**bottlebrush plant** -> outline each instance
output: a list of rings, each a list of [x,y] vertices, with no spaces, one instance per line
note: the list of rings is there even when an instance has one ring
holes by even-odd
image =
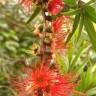
[[[81,0],[18,0],[18,5],[23,8],[24,11],[28,19],[27,22],[23,16],[21,23],[24,19],[24,24],[23,28],[27,29],[22,31],[26,33],[20,33],[19,39],[21,36],[21,40],[17,40],[22,45],[22,41],[25,48],[26,46],[26,49],[22,48],[23,52],[25,52],[26,56],[27,59],[29,56],[36,59],[30,64],[25,60],[24,64],[19,63],[21,64],[16,65],[14,64],[15,69],[14,67],[12,70],[16,77],[13,80],[14,76],[11,72],[10,75],[6,75],[4,76],[11,82],[8,82],[9,86],[11,86],[10,88],[3,86],[3,82],[1,87],[2,91],[4,88],[12,91],[13,95],[16,96],[95,96],[96,94],[96,67],[95,63],[96,63],[95,57],[92,57],[92,54],[95,54],[96,48],[96,31],[94,27],[96,22],[96,11],[94,5],[95,7],[96,0],[90,0],[90,1],[86,3]],[[4,38],[10,39],[9,37],[13,34],[15,34],[14,31],[10,31],[10,36],[3,33],[4,32],[0,33],[0,34],[5,36]],[[17,25],[13,22],[10,22],[10,20],[6,20],[7,22],[12,23],[10,26],[14,25],[15,31],[18,31],[16,25],[23,27],[18,23]],[[18,55],[14,56],[12,55],[15,58],[22,53],[22,50],[20,54],[15,50],[14,53]],[[23,41],[27,41],[28,39],[29,48]],[[34,40],[31,42],[28,37],[31,37],[28,35],[30,35],[34,36],[30,39]],[[19,45],[13,45],[16,46],[19,51],[21,49],[17,46]],[[31,31],[27,33],[26,30]],[[22,57],[25,55],[23,54],[20,56]],[[12,41],[10,45],[13,44]],[[4,42],[6,43],[5,45],[9,43]],[[19,21],[18,19],[16,22]],[[16,37],[13,38],[15,38],[17,41]],[[7,74],[7,70],[6,72],[4,71],[6,73]],[[3,40],[2,43],[4,43]]]
[[[71,5],[68,5],[67,1],[64,2],[61,0],[21,0],[20,3],[25,9],[27,11],[31,11],[31,5],[34,4],[35,4],[36,8],[27,22],[28,23],[30,22],[41,12],[42,17],[44,21],[44,22],[42,25],[42,29],[41,31],[39,26],[38,31],[34,33],[39,35],[37,36],[41,39],[39,43],[40,45],[40,49],[37,49],[39,48],[33,50],[40,58],[39,68],[36,67],[35,69],[30,72],[28,72],[26,77],[21,80],[21,83],[17,83],[16,86],[20,96],[27,96],[31,95],[36,96],[68,96],[76,94],[84,96],[86,96],[86,94],[75,90],[74,88],[79,85],[74,79],[70,78],[70,74],[66,74],[69,76],[65,76],[65,74],[61,75],[60,74],[60,69],[58,65],[57,58],[58,58],[57,54],[58,54],[62,56],[67,54],[66,51],[67,51],[68,47],[68,42],[76,30],[80,21],[81,21],[80,29],[79,30],[81,31],[83,27],[83,23],[82,22],[84,22],[84,24],[85,28],[87,31],[94,47],[95,50],[95,39],[91,38],[90,29],[88,28],[89,24],[92,28],[95,37],[96,35],[93,25],[89,19],[89,17],[85,16],[85,14],[87,11],[87,7],[88,7],[90,11],[91,9],[94,10],[89,4],[90,4],[96,1],[90,1],[86,4],[83,2],[79,0],[80,1],[76,1],[74,0],[74,5],[70,6]],[[71,19],[70,15],[73,15],[76,14],[73,26],[73,28],[72,29]],[[73,1],[71,2],[70,0],[70,3],[73,3]],[[52,69],[50,68],[53,66],[54,66]],[[66,7],[68,7],[67,11],[66,8]],[[87,24],[85,24],[86,21]],[[73,8],[78,8],[76,9]],[[69,11],[72,10],[71,12]]]

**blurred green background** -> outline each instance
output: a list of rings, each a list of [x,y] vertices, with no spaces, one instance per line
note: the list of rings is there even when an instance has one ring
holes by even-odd
[[[32,44],[38,42],[38,40],[37,38],[33,36],[34,27],[33,24],[35,24],[36,21],[30,24],[25,24],[25,22],[28,18],[29,14],[25,14],[24,10],[22,10],[21,6],[14,0],[0,0],[0,96],[14,96],[14,92],[11,88],[10,86],[11,80],[10,80],[13,75],[19,73],[20,75],[20,69],[25,66],[30,65],[36,58],[29,54],[26,50],[29,50],[31,48]]]

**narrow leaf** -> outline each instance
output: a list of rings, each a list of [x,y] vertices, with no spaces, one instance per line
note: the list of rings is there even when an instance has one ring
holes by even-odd
[[[66,16],[72,16],[80,13],[80,8],[73,10],[66,11],[68,12],[63,12],[63,10],[60,12],[62,13],[52,16],[52,20],[54,20],[58,17],[63,15]]]
[[[90,68],[87,70],[86,77],[84,80],[84,89],[88,88],[90,85],[92,81],[93,74],[90,69]]]
[[[75,17],[75,18],[72,31],[69,35],[66,41],[66,43],[68,43],[75,32],[79,24],[80,16],[80,14],[77,14]]]
[[[36,9],[34,11],[34,12],[30,17],[27,22],[28,23],[32,21],[39,13],[41,10],[41,6],[40,6],[36,7]]]
[[[96,0],[91,0],[84,5],[84,6],[89,5],[96,2]]]
[[[71,6],[76,5],[76,0],[63,0],[66,4],[71,5]]]
[[[72,62],[70,66],[72,66],[70,68],[72,69],[76,64],[83,51],[85,47],[84,46],[82,47],[78,50],[78,52]]]
[[[78,9],[67,11],[69,12],[63,12],[62,14],[66,16],[70,16],[78,14],[80,11],[79,7]]]
[[[56,54],[56,60],[59,65],[60,69],[61,74],[62,73],[66,73],[68,70],[68,64],[65,64],[64,62],[64,58],[63,58],[58,54]]]
[[[81,35],[81,34],[83,27],[84,23],[83,25],[84,21],[83,15],[81,15],[79,27],[78,32],[77,42],[78,41]]]
[[[86,16],[92,20],[92,21],[96,23],[96,12],[95,8],[94,8],[90,6],[86,6],[85,8]]]
[[[94,49],[95,49],[96,52],[96,32],[92,23],[90,20],[90,18],[89,20],[86,16],[84,20],[84,25],[86,30],[88,34]]]
[[[86,92],[88,96],[93,96],[94,95],[95,96],[96,94],[96,87],[95,87],[93,88],[92,88]]]

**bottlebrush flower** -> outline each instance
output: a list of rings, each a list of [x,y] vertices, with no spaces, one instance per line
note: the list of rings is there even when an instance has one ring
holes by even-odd
[[[73,94],[73,90],[76,85],[73,83],[68,81],[67,78],[65,78],[61,76],[60,75],[57,79],[57,81],[52,87],[51,85],[50,92],[51,96],[69,96]]]
[[[32,0],[19,0],[19,3],[23,6],[21,7],[25,7],[23,8],[28,12],[30,12],[32,7]]]
[[[65,16],[61,16],[59,17],[55,20],[52,22],[53,31],[56,32],[62,32],[60,31],[66,32],[70,31],[71,26],[70,19],[69,17]]]
[[[66,51],[65,50],[68,48],[65,46],[64,38],[62,34],[56,34],[54,37],[54,38],[51,45],[51,50],[53,53],[57,52],[61,53]]]
[[[22,80],[22,82],[18,84],[16,84],[18,92],[19,91],[20,91],[19,94],[21,96],[25,96],[36,92],[33,90],[38,90],[38,88],[42,88],[40,89],[45,90],[47,85],[51,83],[51,82],[55,80],[56,76],[56,73],[51,71],[48,67],[44,66],[42,67],[41,67],[31,72],[28,72],[26,78]]]
[[[70,77],[69,79],[70,75],[69,77],[70,74],[64,76],[59,74],[60,73],[54,72],[52,72],[54,71],[50,69],[46,66],[41,66],[41,67],[36,69],[36,70],[28,72],[26,75],[26,77],[20,81],[20,83],[15,84],[15,86],[17,89],[18,92],[19,90],[19,96],[69,96],[73,94],[74,93],[74,89],[76,85],[77,84],[75,84],[72,82],[70,82]]]
[[[31,80],[33,83],[35,88],[41,87],[39,88],[45,88],[50,82],[56,78],[56,73],[55,73],[50,70],[49,69],[49,68],[45,66],[46,67],[42,66],[44,67],[41,67],[30,73],[30,76],[34,78],[31,78]]]
[[[59,13],[64,5],[65,4],[61,1],[63,0],[50,0],[48,6],[48,12],[52,14],[53,15],[55,15]]]
[[[64,49],[65,51],[68,46],[65,45],[65,41],[71,29],[71,25],[69,17],[63,16],[58,17],[55,21],[52,22],[53,33],[53,37],[52,48],[52,52],[56,51],[54,50],[57,49],[57,51],[62,52],[60,53],[64,52]]]

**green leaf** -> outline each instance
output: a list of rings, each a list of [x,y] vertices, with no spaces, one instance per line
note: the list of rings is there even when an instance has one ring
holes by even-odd
[[[68,70],[68,64],[65,64],[64,62],[64,58],[58,54],[56,54],[56,60],[59,65],[60,69],[61,74],[62,73],[66,73]]]
[[[84,5],[84,6],[89,5],[96,2],[96,0],[91,0]]]
[[[93,96],[94,95],[95,96],[96,94],[96,87],[92,88],[86,92],[87,94],[87,96]]]
[[[70,66],[72,66],[70,68],[72,69],[76,64],[83,51],[85,47],[84,46],[82,47],[78,50],[78,52],[72,62]]]
[[[27,22],[28,23],[32,21],[39,13],[41,10],[41,6],[40,6],[36,7],[36,8],[34,12],[30,17]]]
[[[66,4],[71,5],[71,6],[76,5],[76,1],[78,0],[63,0]]]
[[[69,35],[66,41],[66,43],[68,43],[75,32],[79,24],[80,18],[80,14],[77,14],[75,17],[75,18],[72,31]]]
[[[80,22],[78,32],[77,42],[78,41],[81,35],[81,34],[83,27],[84,23],[83,25],[84,21],[84,18],[82,14],[80,20]]]
[[[70,10],[67,12],[66,12],[61,13],[66,16],[70,16],[78,14],[80,11],[80,9],[76,9],[74,10]]]
[[[58,17],[63,15],[66,16],[72,16],[80,13],[80,9],[79,8],[75,10],[73,10],[73,9],[66,12],[63,12],[63,11],[59,14],[52,16],[52,20],[54,20]]]
[[[90,85],[92,81],[93,74],[90,69],[90,68],[87,70],[86,77],[84,80],[84,88],[87,89]]]
[[[67,55],[68,53],[68,57],[69,65],[71,63],[73,55],[73,49],[71,47],[69,50],[68,48],[68,52]]]
[[[96,12],[95,8],[94,8],[90,6],[86,6],[85,9],[86,16],[92,20],[92,21],[96,23]]]
[[[80,66],[75,69],[77,74],[80,75],[81,74],[82,76],[82,74],[84,70],[83,70],[86,63],[86,61],[83,61],[83,63],[79,65]]]
[[[95,49],[96,52],[96,32],[92,23],[90,20],[90,18],[89,20],[86,16],[84,20],[84,25],[86,30],[88,34],[94,49]]]
[[[81,91],[85,91],[89,90],[90,87],[92,83],[93,75],[95,75],[91,72],[91,68],[87,68],[89,69],[85,72],[82,72],[81,75],[81,81],[79,86],[77,86],[77,89]]]

